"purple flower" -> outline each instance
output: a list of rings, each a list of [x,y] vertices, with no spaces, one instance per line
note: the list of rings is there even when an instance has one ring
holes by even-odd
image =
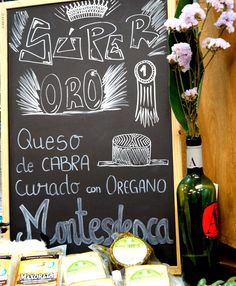
[[[215,51],[223,49],[226,49],[230,47],[230,44],[228,42],[221,38],[214,38],[208,37],[203,41],[202,45],[203,47],[209,49],[207,50]]]
[[[234,32],[235,29],[234,28],[233,23],[236,19],[236,13],[234,11],[230,10],[228,11],[224,11],[218,19],[215,25],[218,28],[222,28],[226,27],[227,31],[230,33]]]
[[[171,48],[172,52],[171,54],[167,56],[167,58],[170,64],[176,64],[180,67],[181,71],[185,72],[189,70],[190,68],[190,64],[192,56],[192,53],[190,45],[187,43],[176,43],[178,44],[174,44]]]
[[[168,30],[180,32],[185,32],[191,28],[193,27],[192,23],[186,23],[184,19],[180,18],[169,18],[164,24],[164,25]]]
[[[205,11],[201,8],[199,4],[195,2],[196,3],[185,5],[179,18],[183,23],[190,28],[198,25],[198,22],[205,19],[206,15]]]
[[[194,88],[186,90],[182,95],[181,97],[187,101],[194,101],[198,96],[197,87],[194,87]]]
[[[168,30],[172,30],[175,31],[173,30],[180,32],[181,28],[180,27],[181,21],[177,18],[172,17],[172,18],[167,19],[167,20],[164,24],[164,25]]]
[[[234,7],[234,0],[206,0],[206,2],[212,6],[217,12],[223,12],[225,10],[232,10]]]
[[[169,30],[177,31],[180,32],[180,23],[181,23],[179,19],[177,18],[172,17],[172,18],[167,19],[167,20],[164,24],[165,27]]]

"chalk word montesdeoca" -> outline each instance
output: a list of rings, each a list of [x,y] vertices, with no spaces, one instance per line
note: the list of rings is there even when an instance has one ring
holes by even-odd
[[[78,197],[77,200],[77,208],[75,212],[76,218],[71,218],[64,221],[59,221],[55,223],[55,226],[51,225],[50,228],[50,233],[55,232],[49,237],[50,241],[50,244],[74,244],[78,246],[83,244],[88,245],[94,243],[106,245],[110,245],[112,242],[112,235],[116,232],[131,232],[143,238],[153,245],[164,244],[174,244],[174,240],[170,236],[169,222],[168,218],[162,218],[150,217],[145,224],[141,219],[124,219],[124,213],[125,209],[123,204],[118,204],[118,209],[117,218],[107,217],[101,219],[97,217],[91,219],[88,223],[88,211],[82,208],[82,198]],[[33,216],[24,205],[20,205],[20,209],[23,215],[25,223],[25,230],[17,233],[16,238],[17,241],[33,238],[33,228],[40,231],[48,236],[49,227],[47,223],[50,201],[49,199],[44,199]]]

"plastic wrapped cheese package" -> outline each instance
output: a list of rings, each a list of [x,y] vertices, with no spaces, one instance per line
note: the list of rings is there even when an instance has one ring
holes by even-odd
[[[1,252],[0,259],[0,285],[10,285],[10,280],[12,269],[12,256],[9,254],[2,254]]]
[[[73,283],[69,286],[115,286],[115,285],[114,281],[110,278],[105,278],[103,279],[99,279],[86,281],[75,283]]]
[[[148,264],[146,265],[142,265],[127,267],[125,270],[125,286],[157,286],[155,285],[162,286],[170,286],[170,282],[169,279],[167,266],[162,264],[163,265],[154,265]]]
[[[61,286],[61,278],[60,269],[62,256],[62,252],[52,251],[41,251],[29,253],[21,256],[19,259],[15,281],[14,286],[18,285],[39,286]]]
[[[19,257],[24,254],[25,255],[33,251],[45,251],[47,250],[44,242],[35,239],[22,241],[11,241],[7,239],[2,238],[0,241],[0,285],[7,285],[11,286],[14,285],[15,278],[19,260]]]
[[[107,278],[107,273],[105,267],[101,258],[99,254],[95,252],[91,251],[87,251],[89,252],[74,254],[70,254],[64,257],[63,260],[62,264],[63,280],[65,286],[70,285],[73,283],[76,283],[88,280],[92,280],[104,278]]]

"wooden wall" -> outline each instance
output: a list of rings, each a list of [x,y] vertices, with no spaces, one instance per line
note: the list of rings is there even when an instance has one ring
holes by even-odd
[[[199,122],[203,141],[203,156],[205,173],[214,181],[219,184],[219,199],[220,221],[220,241],[232,247],[236,248],[236,32],[231,34],[224,32],[222,37],[231,43],[231,47],[226,51],[222,51],[217,54],[207,70],[206,70],[201,101],[200,118]],[[217,18],[218,14],[211,12],[206,31],[202,36],[217,36],[217,30],[212,24]]]

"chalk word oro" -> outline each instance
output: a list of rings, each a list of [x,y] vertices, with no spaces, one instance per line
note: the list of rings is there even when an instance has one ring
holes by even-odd
[[[45,113],[54,113],[68,111],[79,109],[81,111],[94,111],[99,109],[102,103],[103,96],[102,83],[101,78],[97,71],[92,68],[85,73],[82,85],[79,78],[75,77],[71,77],[66,80],[64,85],[65,87],[66,98],[67,99],[63,100],[63,93],[62,84],[58,76],[54,74],[50,74],[45,77],[42,83],[40,95],[40,101],[42,109]],[[79,93],[82,86],[82,94]]]

